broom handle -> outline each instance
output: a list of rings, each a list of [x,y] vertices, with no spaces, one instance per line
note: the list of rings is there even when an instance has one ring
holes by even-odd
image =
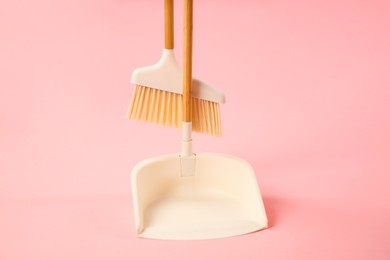
[[[173,0],[164,0],[164,23],[165,41],[164,48],[170,50],[174,48],[174,4]]]
[[[193,20],[193,0],[185,0],[184,3],[184,44],[183,48],[184,52],[183,69],[183,122],[191,122],[191,102],[192,68],[192,42]]]

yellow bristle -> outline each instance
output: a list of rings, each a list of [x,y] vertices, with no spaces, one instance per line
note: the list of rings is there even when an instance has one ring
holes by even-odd
[[[182,96],[183,95],[165,91],[137,85],[134,90],[127,114],[127,116],[131,119],[148,122],[171,127],[181,128],[182,122]],[[219,103],[200,99],[192,97],[192,119],[193,131],[209,134],[213,136],[221,136],[221,125]]]

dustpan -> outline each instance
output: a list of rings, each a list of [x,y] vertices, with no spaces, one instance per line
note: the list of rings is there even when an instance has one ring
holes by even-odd
[[[147,159],[137,164],[132,170],[132,188],[136,229],[138,236],[146,238],[180,240],[189,240],[219,238],[239,235],[249,233],[263,229],[267,227],[267,219],[264,207],[254,172],[249,163],[239,158],[228,155],[213,153],[193,153],[191,133],[192,129],[190,108],[192,77],[191,65],[192,61],[192,0],[185,0],[184,48],[183,91],[183,123],[182,152],[178,154],[165,155]]]
[[[133,169],[132,178],[132,184],[134,204],[134,210],[137,234],[141,237],[149,238],[179,240],[221,238],[249,233],[263,229],[267,227],[267,218],[252,167],[244,160],[227,155],[212,153],[197,153],[195,157],[195,173],[191,176],[182,176],[182,158],[177,154],[155,157],[141,162]]]

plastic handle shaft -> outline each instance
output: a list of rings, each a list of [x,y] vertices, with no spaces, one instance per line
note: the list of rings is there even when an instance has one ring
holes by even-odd
[[[184,50],[183,59],[184,57],[183,64],[183,122],[191,122],[191,98],[192,76],[192,50],[193,12],[193,0],[184,0],[184,41],[183,52]]]
[[[165,39],[165,43],[164,48],[167,49],[173,49],[174,47],[174,4],[173,0],[164,0],[164,25]]]

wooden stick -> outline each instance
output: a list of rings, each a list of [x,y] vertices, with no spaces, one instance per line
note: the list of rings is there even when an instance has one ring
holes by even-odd
[[[173,0],[165,0],[164,3],[164,21],[165,41],[165,49],[173,49],[174,47],[174,4]]]
[[[191,98],[192,76],[192,42],[193,20],[193,0],[185,0],[184,5],[184,44],[183,49],[184,53],[183,70],[183,122],[191,122]]]

